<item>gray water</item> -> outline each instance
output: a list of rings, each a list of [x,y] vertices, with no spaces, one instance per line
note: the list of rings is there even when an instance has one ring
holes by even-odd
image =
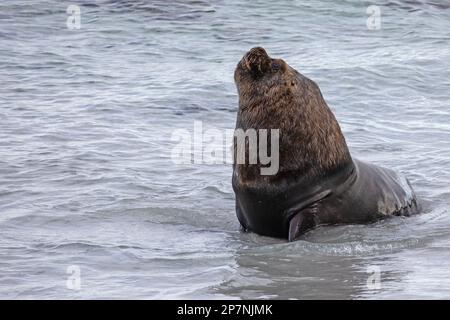
[[[368,2],[360,1],[218,1],[123,1],[101,0],[47,1],[3,0],[0,5],[0,298],[60,298],[217,299],[256,298],[311,299],[450,298],[450,66],[450,1],[375,1],[381,11],[381,29],[369,30],[366,24]],[[205,128],[233,129],[238,105],[232,72],[245,51],[256,45],[264,46],[271,56],[282,58],[299,71],[317,82],[341,125],[354,157],[401,171],[410,179],[424,207],[423,214],[407,218],[395,218],[368,225],[352,225],[317,228],[295,243],[240,232],[235,214],[230,164],[175,164],[170,156],[175,144],[171,137],[175,129],[193,130],[194,121],[202,121]],[[67,5],[76,3],[81,9],[81,29],[67,29]]]

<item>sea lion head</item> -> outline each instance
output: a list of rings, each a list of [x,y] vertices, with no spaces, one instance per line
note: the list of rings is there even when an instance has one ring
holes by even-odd
[[[263,47],[255,47],[246,53],[238,64],[235,71],[234,77],[239,93],[242,88],[244,92],[247,86],[255,89],[255,81],[257,81],[259,87],[269,86],[272,83],[276,83],[283,80],[289,67],[282,59],[272,59],[267,53]]]
[[[264,49],[260,47],[255,47],[248,52],[243,58],[242,64],[249,73],[255,78],[260,77],[270,70],[272,66],[272,60]]]

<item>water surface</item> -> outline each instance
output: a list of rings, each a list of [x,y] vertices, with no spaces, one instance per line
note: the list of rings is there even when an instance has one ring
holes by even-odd
[[[1,1],[0,12],[0,298],[120,298],[157,299],[188,298],[372,299],[387,298],[450,298],[450,163],[450,3],[446,1],[376,1],[381,10],[381,30],[368,30],[366,8],[372,3],[361,1],[227,1],[147,1],[77,0],[81,13],[81,29],[69,30],[66,25],[68,3],[56,1]],[[414,185],[424,208],[423,214],[408,218],[396,218],[365,226],[354,225],[318,228],[296,243],[241,233],[235,216],[230,164],[177,165],[171,160],[172,134],[175,129],[193,130],[194,121],[203,121],[205,128],[233,129],[238,105],[233,78],[233,68],[246,51],[256,45],[264,46],[271,56],[284,58],[290,65],[317,82],[341,125],[354,157],[404,172]],[[72,290],[66,284],[72,265],[81,270],[81,290]],[[381,271],[381,289],[366,285],[374,266]]]

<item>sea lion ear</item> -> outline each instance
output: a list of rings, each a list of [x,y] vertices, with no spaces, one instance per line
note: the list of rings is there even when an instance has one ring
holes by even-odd
[[[270,70],[271,60],[264,49],[265,48],[259,47],[252,48],[244,57],[243,60],[245,66],[250,72],[253,76],[257,77],[262,76],[266,71]]]

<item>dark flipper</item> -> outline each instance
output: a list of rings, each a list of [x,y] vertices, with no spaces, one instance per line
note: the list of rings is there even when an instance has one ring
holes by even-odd
[[[305,232],[313,228],[317,225],[317,221],[316,216],[314,212],[316,208],[308,208],[301,211],[294,215],[291,219],[289,225],[288,241],[291,242],[298,240]]]
[[[291,218],[289,228],[288,241],[291,242],[297,240],[298,238],[301,234],[302,225],[305,217],[303,213],[301,212]]]

